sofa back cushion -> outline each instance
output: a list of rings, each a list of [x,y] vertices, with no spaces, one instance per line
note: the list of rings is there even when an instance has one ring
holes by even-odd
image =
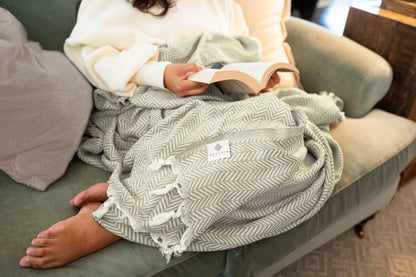
[[[64,42],[69,35],[76,21],[76,13],[78,0],[2,0],[0,2],[0,7],[7,9],[12,14],[23,24],[27,31],[29,39],[40,43],[45,50],[57,50],[62,51]]]
[[[2,133],[0,137],[0,168],[16,181],[39,190],[43,191],[53,182],[63,175],[67,167],[78,147],[92,109],[92,87],[87,81],[60,51],[44,51],[39,44],[28,40],[25,29],[17,19],[5,9],[0,7],[0,128]]]
[[[285,23],[290,16],[291,4],[291,0],[263,0],[259,1],[247,0],[233,0],[242,7],[246,22],[249,28],[250,35],[259,39],[263,48],[263,61],[269,61],[286,62],[295,64],[290,46],[285,41],[287,34]],[[302,88],[299,78],[299,75],[294,73],[279,73],[281,77],[281,83],[275,88],[282,87],[295,87]]]

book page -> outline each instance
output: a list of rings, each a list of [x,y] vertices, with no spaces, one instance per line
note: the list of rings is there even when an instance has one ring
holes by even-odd
[[[204,70],[197,72],[189,76],[188,80],[198,82],[205,83],[209,84],[213,78],[215,74],[215,73],[219,71],[219,69],[204,69]]]
[[[268,63],[259,62],[261,63],[236,63],[228,64],[222,67],[221,70],[236,70],[241,71],[250,75],[257,80],[259,84],[261,83],[264,72],[271,66],[276,64],[272,62]]]
[[[250,93],[256,93],[266,86],[271,74],[277,70],[297,72],[297,70],[294,66],[286,63],[276,63],[270,62],[268,63],[261,62],[257,63],[234,63],[223,66],[221,69],[205,69],[195,73],[188,77],[188,80],[209,84],[212,83],[218,83],[218,85],[224,92],[238,92],[241,88],[241,92],[247,92],[249,87],[251,91]]]

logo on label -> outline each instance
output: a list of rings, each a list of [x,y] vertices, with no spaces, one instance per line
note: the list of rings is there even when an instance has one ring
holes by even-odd
[[[225,141],[220,141],[206,145],[208,153],[208,161],[212,161],[223,158],[229,158],[230,156],[230,152],[229,141],[227,140],[223,140]]]

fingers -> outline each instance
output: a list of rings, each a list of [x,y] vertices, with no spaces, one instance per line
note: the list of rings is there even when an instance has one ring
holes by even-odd
[[[269,90],[274,88],[276,85],[280,83],[281,79],[280,80],[280,76],[277,72],[273,74],[272,75],[269,80],[266,87],[259,92],[262,93],[269,91]]]
[[[266,88],[266,89],[270,89],[274,87],[276,85],[280,83],[280,76],[277,72],[273,74],[272,75],[270,79]]]
[[[191,74],[195,73],[204,69],[202,66],[199,66],[194,63],[187,63],[189,64],[184,64],[182,68],[184,75],[185,73],[185,78],[188,78]]]
[[[203,69],[203,67],[199,66],[194,63],[189,63],[187,64],[171,64],[166,67],[164,77],[164,83],[166,88],[173,92],[178,96],[183,97],[202,94],[208,86],[207,84],[200,83],[187,80],[189,76]]]
[[[181,83],[181,86],[177,88],[175,92],[178,96],[183,97],[202,94],[208,87],[208,84],[200,83],[187,80],[183,80]]]
[[[272,79],[274,83],[274,85],[275,85],[279,84],[281,80],[280,76],[276,71],[276,73],[272,75]]]

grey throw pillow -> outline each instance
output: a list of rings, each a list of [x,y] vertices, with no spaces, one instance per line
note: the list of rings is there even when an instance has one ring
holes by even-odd
[[[0,168],[16,181],[39,190],[43,191],[53,182],[62,176],[73,157],[78,147],[85,129],[93,106],[92,97],[92,87],[86,80],[60,51],[44,51],[38,43],[28,41],[26,32],[22,24],[11,14],[6,10],[0,7],[0,155]]]

